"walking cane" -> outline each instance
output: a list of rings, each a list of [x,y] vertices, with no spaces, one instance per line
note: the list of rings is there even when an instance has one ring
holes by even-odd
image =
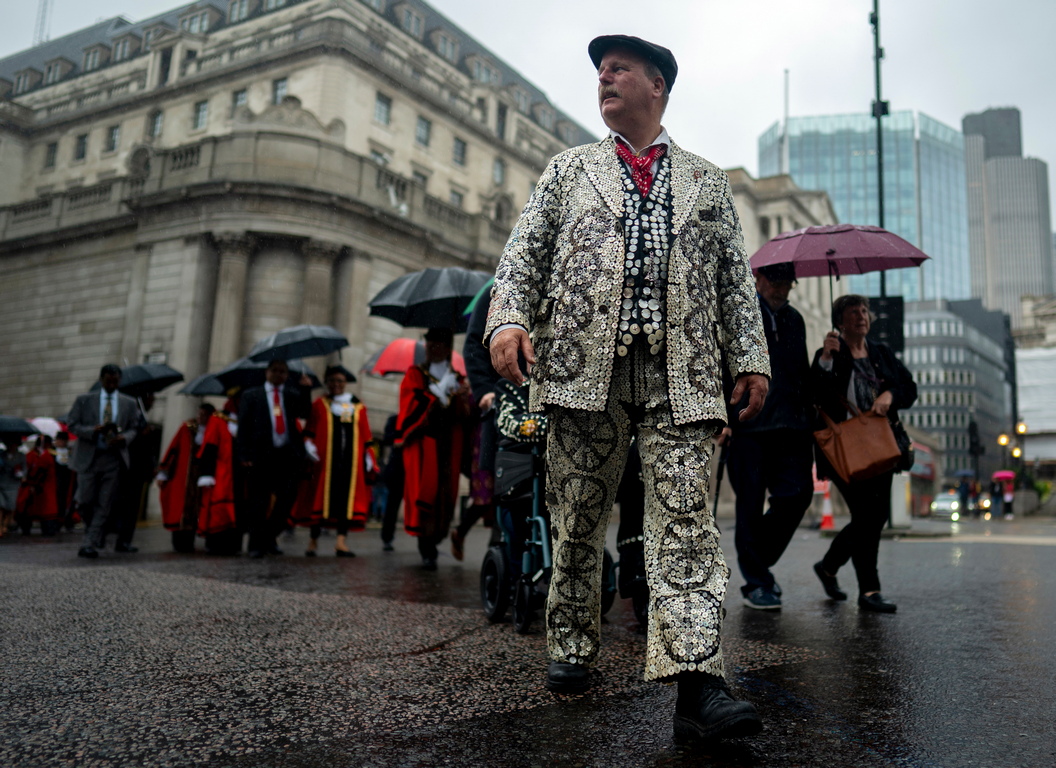
[[[726,464],[729,444],[733,438],[731,434],[721,446],[716,473],[715,494],[713,505],[713,520],[717,530],[720,530],[717,521],[717,511],[719,500],[719,494]]]

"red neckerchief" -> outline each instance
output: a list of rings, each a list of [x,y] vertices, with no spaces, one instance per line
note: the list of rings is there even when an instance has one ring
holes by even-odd
[[[615,144],[618,157],[630,166],[632,179],[643,197],[647,196],[651,188],[653,177],[651,170],[653,163],[662,158],[668,147],[663,144],[654,145],[642,156],[635,155],[629,147],[617,137]]]

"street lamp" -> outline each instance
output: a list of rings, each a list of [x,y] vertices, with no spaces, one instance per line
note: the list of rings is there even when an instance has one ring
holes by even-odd
[[[1012,457],[1016,459],[1020,459],[1022,455],[1022,449],[1018,446],[1013,447],[1011,453]]]
[[[1009,444],[1010,440],[1009,435],[1002,433],[997,437],[997,441],[1000,446],[1005,447]]]
[[[1017,434],[1021,435],[1025,435],[1027,432],[1027,423],[1021,421],[1016,424],[1016,430]]]

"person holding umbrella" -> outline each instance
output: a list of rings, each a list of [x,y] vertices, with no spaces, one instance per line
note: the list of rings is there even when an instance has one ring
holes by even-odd
[[[324,383],[328,392],[313,403],[304,434],[306,451],[313,464],[311,477],[301,490],[305,497],[300,506],[305,512],[296,522],[302,525],[310,525],[310,542],[305,555],[315,557],[323,525],[336,528],[335,556],[352,557],[346,538],[349,530],[364,530],[371,500],[371,488],[376,474],[377,460],[370,443],[373,439],[365,405],[345,388],[357,378],[341,365],[332,365],[324,372]]]
[[[396,446],[400,448],[404,464],[404,529],[417,539],[424,570],[433,571],[437,568],[437,545],[446,535],[456,507],[465,426],[471,415],[469,387],[465,379],[453,369],[450,362],[454,335],[450,328],[430,328],[426,335],[426,361],[420,365],[410,367],[401,382]]]
[[[899,411],[911,406],[917,398],[917,388],[911,374],[886,344],[866,339],[872,320],[868,297],[851,294],[839,297],[832,305],[832,322],[836,329],[826,335],[822,348],[815,353],[811,371],[815,404],[837,423],[850,419],[849,404],[861,412],[870,411],[888,417],[903,453],[903,460],[898,467],[868,479],[847,482],[835,472],[821,450],[815,451],[819,477],[831,478],[847,503],[852,519],[832,541],[823,559],[814,565],[814,570],[829,598],[840,601],[848,599],[836,579],[839,569],[849,561],[853,562],[859,587],[858,606],[863,611],[895,613],[897,605],[883,598],[877,567],[878,548],[883,528],[890,516],[892,479],[895,471],[909,469],[912,463],[909,439],[898,420]]]
[[[302,476],[306,454],[298,420],[310,416],[310,390],[287,384],[289,370],[285,359],[270,360],[266,372],[264,385],[248,389],[242,394],[238,417],[238,431],[235,442],[236,458],[245,469],[249,496],[247,506],[250,558],[262,558],[265,554],[282,555],[276,541],[278,533],[283,529],[296,498],[297,486]]]

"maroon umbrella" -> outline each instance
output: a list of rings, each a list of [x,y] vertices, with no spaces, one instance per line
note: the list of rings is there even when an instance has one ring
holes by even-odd
[[[764,266],[786,263],[794,264],[796,278],[829,275],[838,279],[841,275],[860,274],[891,269],[915,267],[930,257],[902,238],[880,227],[865,225],[839,224],[809,227],[780,234],[762,246],[749,260],[754,272]]]

